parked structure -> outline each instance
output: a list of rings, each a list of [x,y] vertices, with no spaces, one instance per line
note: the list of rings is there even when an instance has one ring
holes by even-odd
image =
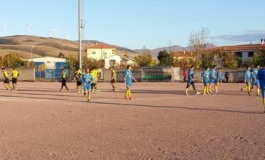
[[[66,60],[67,59],[62,58],[50,57],[40,57],[42,58],[38,58],[28,59],[29,62],[33,63],[33,65],[35,68],[35,77],[37,78],[41,78],[56,79],[60,78],[61,74],[61,69],[64,69],[67,75],[69,75],[69,66]]]

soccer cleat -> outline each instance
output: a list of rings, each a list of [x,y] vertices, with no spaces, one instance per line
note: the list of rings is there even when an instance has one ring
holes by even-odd
[[[243,92],[243,88],[239,89],[242,91],[240,92]]]
[[[197,95],[201,94],[201,92],[196,92],[196,96]]]
[[[251,96],[251,92],[248,92],[248,95]]]

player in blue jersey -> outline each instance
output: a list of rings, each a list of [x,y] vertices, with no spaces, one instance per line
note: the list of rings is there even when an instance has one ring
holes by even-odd
[[[85,73],[83,74],[81,79],[82,79],[83,86],[84,92],[85,94],[86,92],[87,97],[87,101],[89,102],[91,98],[90,96],[91,94],[91,84],[93,80],[93,76],[90,74],[89,69],[90,68],[86,68]]]
[[[194,90],[196,94],[200,94],[201,93],[197,91],[194,83],[194,66],[192,65],[189,70],[188,73],[187,81],[187,85],[185,90],[185,94],[188,95],[189,95],[188,90],[188,89],[190,86],[191,84],[193,88],[193,90]]]
[[[217,92],[218,88],[217,83],[216,70],[216,66],[214,66],[210,71],[209,78],[210,76],[210,82],[209,89],[210,91],[208,92],[212,93],[212,86],[214,83],[215,92]]]
[[[263,101],[264,109],[264,114],[265,112],[265,68],[263,68],[259,70],[257,75],[257,79],[259,80],[261,92]]]
[[[209,91],[209,67],[206,67],[204,71],[202,73],[202,81],[204,85],[203,94],[205,95],[209,95],[210,94]]]
[[[131,100],[132,96],[131,98],[131,92],[132,80],[136,82],[136,81],[133,76],[132,73],[131,69],[131,65],[128,65],[127,67],[127,71],[126,69],[123,73],[124,80],[126,87],[125,99],[127,99]]]
[[[244,73],[244,81],[246,84],[246,86],[242,88],[241,87],[241,91],[244,91],[242,90],[247,89],[248,94],[251,95],[250,93],[251,91],[251,67],[248,66],[246,71]]]
[[[218,93],[218,88],[220,88],[222,83],[223,78],[223,74],[221,70],[219,69],[218,68],[217,75],[217,90],[216,90]]]
[[[257,94],[255,95],[260,96],[260,84],[258,78],[257,80],[258,71],[260,67],[259,65],[256,65],[251,74],[252,80],[252,84],[251,88],[252,90],[255,85],[256,87],[256,92]]]

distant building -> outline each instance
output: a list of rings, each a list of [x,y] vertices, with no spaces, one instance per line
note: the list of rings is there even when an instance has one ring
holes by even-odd
[[[225,46],[217,47],[210,49],[214,51],[214,50],[223,49],[224,51],[231,52],[235,53],[242,61],[242,62],[246,62],[249,58],[254,56],[255,52],[259,50],[265,50],[265,44],[263,43],[259,44],[255,44],[241,45]]]
[[[35,77],[37,78],[41,78],[56,79],[60,78],[61,74],[61,69],[65,69],[65,71],[68,75],[69,71],[69,66],[65,58],[47,57],[40,57],[42,58],[38,58],[28,59],[29,62],[33,63],[33,66],[35,66]]]
[[[178,60],[186,58],[195,58],[195,55],[190,51],[174,51],[176,52],[171,52],[171,54],[174,59],[178,59]]]
[[[102,43],[98,44],[97,44],[88,48],[87,49],[87,58],[90,58],[98,60],[96,61],[103,60],[105,70],[106,69],[108,69],[110,67],[117,67],[130,65],[134,65],[135,63],[133,60],[136,54],[134,53],[123,50],[122,51],[117,49],[117,47],[108,44]]]

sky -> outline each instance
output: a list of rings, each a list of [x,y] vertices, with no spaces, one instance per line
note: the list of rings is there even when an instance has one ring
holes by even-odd
[[[207,41],[218,46],[239,44],[260,43],[260,38],[265,38],[265,0],[83,0],[83,9],[82,18],[85,24],[84,35],[84,40],[96,40],[115,45],[132,49],[138,49],[147,48],[151,49],[175,45],[179,45],[185,47],[189,45],[189,37],[191,33],[198,32],[203,28],[207,29],[209,33]],[[61,38],[72,40],[78,40],[78,0],[0,0],[0,36],[23,35],[33,35],[37,36]]]

